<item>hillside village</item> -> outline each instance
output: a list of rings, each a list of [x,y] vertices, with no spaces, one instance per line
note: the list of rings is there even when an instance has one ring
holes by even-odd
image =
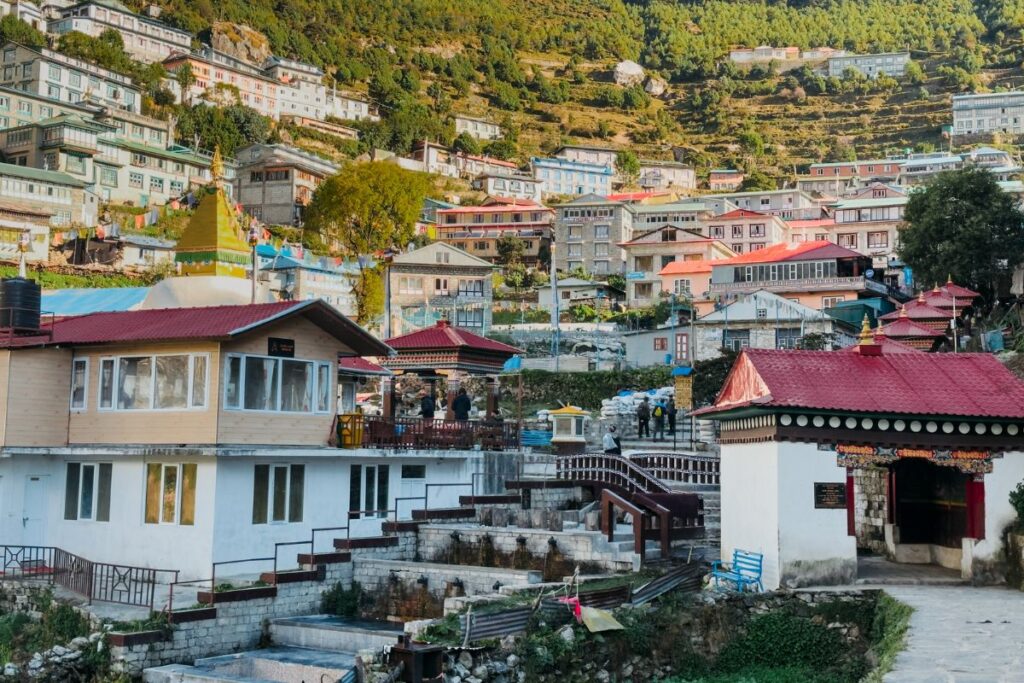
[[[820,683],[1017,680],[1024,598],[1024,170],[1017,141],[1024,132],[1024,101],[1012,19],[980,2],[975,13],[925,3],[918,40],[904,30],[868,39],[863,25],[913,16],[914,3],[864,3],[864,17],[825,35],[838,5],[777,10],[778,45],[724,41],[745,25],[737,7],[715,0],[701,8],[652,3],[529,7],[518,18],[506,1],[490,7],[364,7],[365,40],[337,45],[359,8],[252,5],[247,26],[234,3],[0,0],[0,661],[0,681],[339,683],[729,682]],[[336,22],[288,34],[300,18]],[[424,23],[402,36],[409,13]]]

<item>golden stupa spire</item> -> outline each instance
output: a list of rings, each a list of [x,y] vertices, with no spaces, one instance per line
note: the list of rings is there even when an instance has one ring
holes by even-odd
[[[863,319],[861,331],[859,335],[859,345],[869,345],[873,343],[873,336],[869,318],[867,314],[865,314]]]
[[[211,163],[211,174],[214,183],[219,186],[222,182],[224,178],[224,165],[222,156],[220,150],[219,145],[215,145],[214,151]]]
[[[882,323],[879,319],[877,326],[874,331],[874,335],[875,343],[879,343],[883,339],[885,335]]]

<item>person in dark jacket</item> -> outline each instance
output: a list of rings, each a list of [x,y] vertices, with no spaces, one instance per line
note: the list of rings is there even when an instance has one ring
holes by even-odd
[[[668,423],[669,434],[674,435],[676,431],[676,427],[677,409],[674,400],[675,399],[668,401],[666,412]]]
[[[650,407],[648,397],[643,397],[641,404],[636,408],[636,413],[638,425],[638,438],[649,437],[650,435],[649,427],[650,415]]]
[[[433,420],[435,416],[436,404],[435,398],[431,393],[427,393],[422,397],[420,404],[420,415],[426,420]]]
[[[472,407],[472,403],[466,392],[465,388],[460,388],[456,397],[453,401],[452,408],[455,419],[464,421],[469,419],[469,414]]]

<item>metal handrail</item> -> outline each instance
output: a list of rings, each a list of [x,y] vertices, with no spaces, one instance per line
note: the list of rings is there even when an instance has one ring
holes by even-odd
[[[646,493],[671,493],[670,489],[646,470],[638,466],[622,455],[603,454],[583,454],[558,457],[556,461],[556,478],[566,480],[592,481],[583,477],[590,473],[600,473],[610,475],[606,478],[591,480],[600,483],[612,484],[630,491],[637,490]],[[615,478],[619,481],[610,481]]]

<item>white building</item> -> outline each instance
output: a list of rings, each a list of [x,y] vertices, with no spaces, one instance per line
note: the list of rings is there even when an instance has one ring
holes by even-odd
[[[902,76],[911,60],[909,52],[894,52],[877,54],[833,56],[828,59],[826,71],[828,77],[842,77],[844,72],[848,69],[854,69],[870,79],[883,74],[894,78]]]
[[[192,34],[149,17],[136,14],[116,0],[87,0],[60,10],[60,18],[49,23],[48,32],[60,35],[75,31],[95,37],[110,29],[117,31],[122,37],[125,51],[135,59],[144,62],[161,61],[174,52],[190,50],[193,38]]]
[[[614,175],[613,166],[579,162],[558,158],[543,158],[533,157],[531,161],[534,178],[542,183],[542,190],[545,195],[594,195],[605,196],[611,193]]]
[[[1003,554],[1003,530],[1016,519],[1008,494],[1024,477],[1024,453],[1020,434],[1024,428],[1024,385],[992,356],[894,352],[877,343],[868,330],[857,347],[849,352],[744,350],[713,406],[696,412],[721,422],[721,556],[727,563],[737,549],[763,555],[763,588],[852,583],[858,576],[858,548],[881,547],[889,561],[910,564],[933,564],[957,571],[967,581],[989,582],[1003,574],[994,570]]]
[[[456,135],[466,133],[475,138],[488,141],[498,139],[502,137],[501,125],[485,119],[474,118],[462,115],[455,115],[454,119]]]
[[[0,16],[13,16],[21,20],[36,29],[45,32],[46,28],[43,18],[43,14],[39,6],[31,2],[24,0],[0,0]]]
[[[613,149],[598,147],[575,145],[566,145],[558,149],[554,154],[555,158],[585,164],[610,167],[615,170],[617,161],[618,151]]]
[[[997,132],[1015,134],[1024,133],[1024,91],[1012,91],[1008,92],[960,95],[952,95],[953,135],[989,134]]]
[[[34,93],[50,99],[74,104],[90,101],[109,107],[129,110],[134,113],[141,113],[141,90],[133,84],[130,77],[107,70],[85,61],[72,58],[46,48],[35,49],[8,42],[2,49],[0,85]]]
[[[477,190],[483,192],[488,196],[528,200],[540,205],[542,198],[542,182],[528,176],[497,174],[489,174],[479,176],[473,180],[472,187]]]
[[[696,189],[696,176],[693,168],[683,163],[669,161],[651,160],[640,160],[640,172],[638,182],[639,186],[647,190],[674,189]]]

